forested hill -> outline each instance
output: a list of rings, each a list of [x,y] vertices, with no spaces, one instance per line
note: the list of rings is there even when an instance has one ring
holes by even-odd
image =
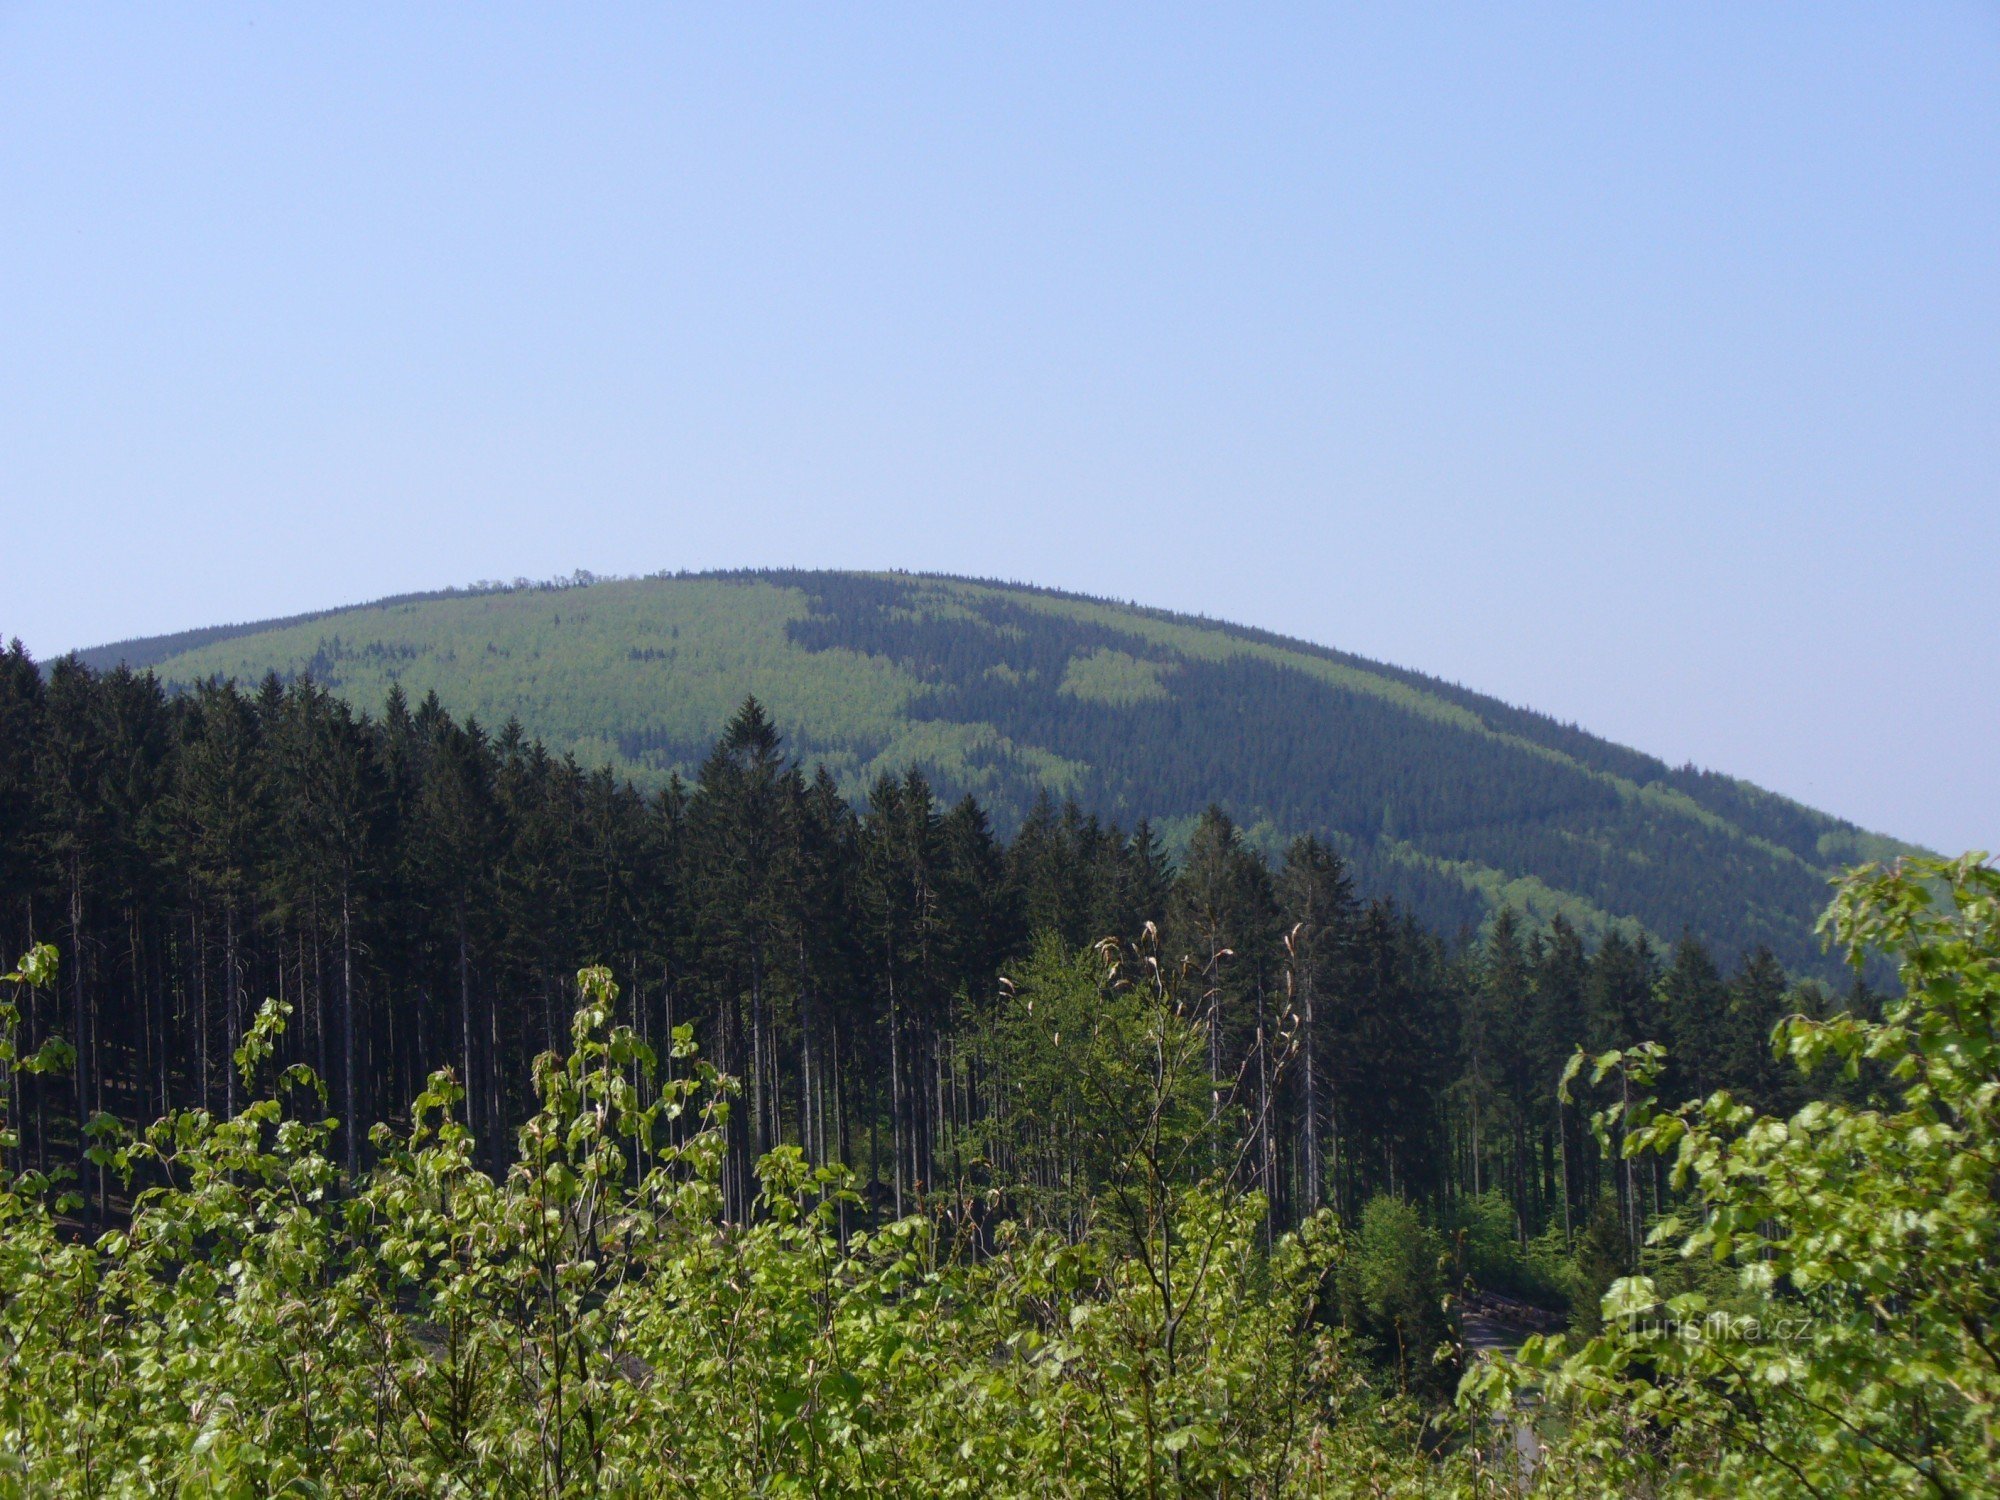
[[[1560,910],[1587,932],[1637,925],[1666,940],[1692,928],[1725,954],[1765,944],[1794,970],[1827,970],[1810,930],[1837,867],[1901,847],[1737,779],[1665,763],[1536,714],[1421,675],[1251,629],[1038,589],[925,575],[758,571],[413,596],[309,616],[123,643],[81,653],[89,665],[152,668],[169,685],[310,675],[365,711],[378,712],[392,684],[497,728],[512,717],[553,748],[655,785],[697,764],[747,693],[761,698],[800,759],[825,764],[852,796],[884,772],[920,764],[943,793],[974,792],[1004,831],[1045,791],[1126,826],[1148,817],[1172,845],[1214,801],[1269,849],[1297,832],[1326,834],[1347,854],[1362,889],[1395,895],[1437,930],[1458,931],[1504,903],[1544,918]]]

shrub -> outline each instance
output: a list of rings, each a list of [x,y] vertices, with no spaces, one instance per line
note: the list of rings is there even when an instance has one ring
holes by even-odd
[[[677,1035],[675,1080],[656,1083],[654,1055],[614,1015],[609,975],[589,970],[567,1053],[536,1060],[537,1111],[518,1132],[515,1164],[497,1180],[482,1170],[450,1076],[434,1076],[401,1135],[376,1127],[377,1165],[357,1182],[342,1179],[318,1079],[293,1067],[233,1119],[179,1111],[136,1138],[101,1146],[107,1168],[148,1177],[128,1227],[86,1244],[60,1234],[45,1181],[0,1178],[0,1495],[977,1495],[988,1496],[1413,1494],[1484,1485],[1475,1460],[1426,1458],[1409,1405],[1371,1393],[1341,1334],[1315,1317],[1343,1260],[1343,1238],[1324,1213],[1268,1246],[1256,1197],[1162,1181],[1144,1150],[1106,1170],[1128,1207],[1081,1240],[1012,1225],[978,1258],[923,1217],[842,1239],[850,1181],[784,1147],[760,1162],[758,1210],[744,1224],[724,1221],[718,1183],[731,1090]],[[1139,995],[1130,1017],[1159,1041],[1139,1093],[1170,1114],[1184,1090],[1172,1058],[1200,1051],[1172,1010]],[[267,1068],[286,1013],[267,1003],[237,1057],[247,1089]],[[1363,1282],[1393,1320],[1404,1294],[1371,1273]],[[46,979],[53,956],[39,954],[25,978]]]
[[[2000,871],[1970,857],[1859,870],[1845,882],[1825,924],[1858,962],[1875,947],[1898,959],[1905,992],[1877,1021],[1851,1014],[1781,1021],[1773,1047],[1803,1070],[1836,1064],[1852,1085],[1879,1067],[1891,1081],[1871,1100],[1809,1103],[1784,1119],[1757,1115],[1723,1093],[1662,1115],[1644,1095],[1599,1117],[1600,1128],[1623,1127],[1625,1154],[1665,1153],[1688,1207],[1652,1228],[1652,1250],[1726,1273],[1730,1293],[1718,1299],[1710,1275],[1618,1277],[1602,1296],[1603,1331],[1583,1342],[1529,1340],[1518,1364],[1492,1363],[1475,1372],[1465,1394],[1510,1404],[1521,1379],[1532,1376],[1564,1411],[1570,1434],[1551,1454],[1551,1478],[1585,1493],[1667,1492],[1730,1495],[2000,1495],[2000,953]],[[1624,1068],[1636,1085],[1656,1074],[1661,1054],[1651,1047],[1596,1058],[1597,1074]]]

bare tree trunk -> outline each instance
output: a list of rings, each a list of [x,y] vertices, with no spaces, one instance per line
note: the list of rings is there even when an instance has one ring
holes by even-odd
[[[87,1191],[86,1125],[88,1115],[86,1010],[84,979],[84,954],[81,931],[83,918],[80,863],[72,858],[68,910],[71,952],[70,957],[73,1024],[73,1075],[76,1116],[75,1166],[77,1187],[85,1193],[84,1218],[87,1228],[90,1218]]]
[[[764,1016],[763,971],[761,952],[754,949],[751,956],[751,1051],[750,1063],[751,1109],[750,1159],[754,1163],[766,1153],[766,1100],[764,1055],[765,1037]]]
[[[661,1057],[661,1076],[670,1081],[674,1076],[675,1060],[673,1055],[675,1022],[674,1009],[674,989],[670,976],[663,975],[663,997],[665,1032],[665,1047]]]
[[[311,995],[311,1009],[315,1019],[316,1049],[319,1076],[323,1080],[330,1080],[332,1076],[332,1062],[329,1050],[332,1029],[328,1023],[326,994],[323,986],[314,986]],[[300,932],[293,943],[297,979],[296,990],[303,1005],[308,989],[306,971],[304,933]]]
[[[1482,1171],[1479,1110],[1481,1087],[1480,1070],[1475,1059],[1471,1105],[1471,1137],[1472,1193],[1476,1197],[1482,1193]]]
[[[815,1166],[824,1165],[824,1140],[816,1117],[814,1012],[811,987],[802,934],[797,943],[800,1050],[800,1104],[799,1131],[802,1149],[808,1162]]]
[[[1322,1195],[1322,1172],[1320,1129],[1320,1110],[1317,1085],[1315,1020],[1315,984],[1309,965],[1303,973],[1301,1017],[1304,1109],[1303,1158],[1304,1215],[1316,1212],[1320,1206]]]
[[[838,1014],[829,1016],[829,1042],[832,1072],[831,1085],[833,1094],[836,1156],[844,1166],[851,1166],[852,1156],[848,1126],[849,1117],[845,1075],[842,1065]],[[847,1201],[843,1197],[839,1212],[839,1240],[844,1250],[849,1232]]]
[[[1567,1131],[1563,1117],[1563,1108],[1559,1100],[1557,1106],[1557,1147],[1561,1162],[1561,1193],[1563,1213],[1564,1242],[1566,1249],[1574,1246],[1572,1223],[1570,1157]]]
[[[900,1220],[904,1211],[904,1114],[900,1038],[901,1025],[892,959],[887,968],[887,978],[890,1024],[890,1050],[892,1097],[892,1144],[895,1161],[894,1176],[894,1214]]]
[[[357,1140],[360,1128],[355,1085],[355,1019],[351,927],[351,892],[347,883],[343,880],[341,900],[343,987],[342,1031],[343,1065],[343,1123],[345,1168],[351,1180],[357,1172]]]
[[[469,948],[465,913],[462,904],[458,912],[457,933],[461,1045],[466,1122],[476,1137],[479,1133],[476,1104],[478,1097],[475,1080],[469,973]]]
[[[1628,1156],[1623,1162],[1623,1173],[1627,1218],[1628,1257],[1636,1261],[1638,1251],[1640,1207],[1638,1200],[1632,1161]],[[1630,1074],[1621,1066],[1621,1112],[1619,1126],[1619,1137],[1621,1145],[1630,1115]]]
[[[128,928],[131,970],[131,1025],[137,1029],[136,1047],[133,1059],[132,1098],[135,1114],[143,1115],[148,1107],[155,1049],[154,1017],[149,988],[145,982],[144,951],[137,908],[128,906]]]
[[[212,1100],[212,1063],[210,1049],[213,1022],[209,991],[205,924],[196,913],[190,912],[191,945],[190,954],[196,970],[196,1001],[199,1011],[198,1025],[199,1043],[199,1103],[202,1110],[210,1110]]]
[[[233,900],[225,906],[225,1031],[227,1047],[225,1062],[225,1089],[226,1113],[233,1118],[237,1112],[235,1056],[240,1044],[240,1015],[238,991],[238,960],[235,905]]]
[[[1267,1252],[1270,1247],[1272,1220],[1278,1208],[1273,1169],[1274,1161],[1270,1124],[1271,1120],[1270,1075],[1267,1044],[1267,1021],[1264,988],[1261,982],[1257,985],[1257,1021],[1255,1041],[1258,1063],[1258,1110],[1256,1132],[1258,1155],[1258,1185],[1265,1198],[1265,1232]]]
[[[496,1180],[504,1173],[506,1161],[505,1134],[505,1113],[503,1101],[503,1058],[500,1027],[501,994],[497,989],[490,994],[487,1007],[486,1110],[488,1145],[487,1158]]]

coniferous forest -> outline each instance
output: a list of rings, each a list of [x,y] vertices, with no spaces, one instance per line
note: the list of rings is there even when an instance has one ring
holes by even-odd
[[[1359,900],[1339,854],[1304,837],[1272,865],[1211,808],[1176,867],[1146,824],[1122,830],[1043,797],[1011,840],[998,840],[974,798],[943,806],[918,772],[882,776],[859,809],[787,753],[757,702],[746,701],[693,780],[649,795],[524,739],[391,695],[380,717],[359,716],[309,680],[166,695],[149,676],[56,662],[46,676],[18,649],[5,658],[4,940],[14,952],[51,940],[69,956],[63,988],[27,1016],[26,1046],[58,1033],[78,1040],[72,1076],[35,1079],[22,1106],[35,1161],[81,1149],[77,1123],[101,1114],[137,1121],[185,1106],[235,1112],[234,1051],[264,997],[295,1008],[285,1052],[329,1082],[342,1119],[387,1118],[449,1066],[466,1086],[468,1123],[495,1151],[532,1096],[531,1059],[565,1037],[579,967],[601,964],[619,983],[623,1021],[654,1042],[686,1023],[714,1065],[744,1082],[723,1183],[733,1211],[748,1203],[754,1162],[781,1141],[859,1170],[872,1210],[897,1216],[931,1198],[983,1192],[1000,1157],[1041,1148],[1006,1131],[1007,1057],[992,1029],[1004,984],[1044,947],[1072,954],[1155,927],[1160,955],[1192,961],[1211,1026],[1210,1072],[1232,1081],[1258,1141],[1239,1174],[1285,1226],[1326,1202],[1351,1215],[1377,1193],[1438,1205],[1496,1191],[1524,1236],[1579,1223],[1608,1186],[1631,1225],[1658,1205],[1659,1184],[1607,1173],[1578,1113],[1555,1096],[1568,1055],[1660,1038],[1674,1044],[1683,1098],[1726,1086],[1769,1108],[1790,1101],[1764,1043],[1780,1015],[1830,1006],[1822,985],[1795,986],[1767,951],[1714,956],[1692,935],[1664,953],[1613,932],[1592,950],[1560,919],[1532,933],[1508,914],[1474,947],[1426,930],[1387,900]],[[91,1182],[90,1214],[108,1214],[110,1187]],[[343,1165],[357,1168],[368,1149],[350,1134]]]
[[[1437,933],[1484,925],[1504,906],[1544,922],[1559,913],[1593,944],[1612,929],[1665,946],[1689,929],[1730,955],[1767,946],[1792,972],[1839,982],[1841,970],[1811,935],[1829,880],[1847,864],[1917,851],[1731,777],[1665,762],[1549,718],[1411,671],[1245,627],[1061,592],[928,575],[772,571],[498,585],[100,647],[81,655],[91,666],[147,668],[185,692],[213,678],[315,680],[359,711],[378,715],[392,686],[497,727],[518,718],[529,737],[658,792],[676,773],[689,782],[745,695],[756,694],[807,768],[825,765],[848,800],[863,803],[880,777],[919,767],[944,802],[975,794],[997,831],[1011,838],[1044,792],[1130,830],[1143,818],[1177,855],[1209,806],[1222,806],[1273,865],[1293,838],[1309,833],[1334,847],[1366,895],[1387,895]]]
[[[1319,1495],[1357,1493],[1994,1493],[1993,1031],[2000,931],[1994,872],[1976,860],[1850,878],[1827,922],[1841,944],[1901,961],[1902,993],[1791,977],[1767,948],[1730,953],[1500,912],[1482,934],[1437,932],[1357,882],[1335,847],[1299,836],[1272,860],[1211,807],[1173,858],[1144,820],[1122,828],[1044,794],[1004,839],[974,796],[943,801],[916,769],[881,774],[857,805],[748,699],[692,774],[649,790],[398,691],[364,714],[307,677],[167,691],[149,674],[32,661],[17,643],[0,661],[0,940],[27,957],[0,986],[6,1086],[0,1282],[7,1493]],[[1496,1326],[1569,1330],[1493,1358],[1474,1336]]]

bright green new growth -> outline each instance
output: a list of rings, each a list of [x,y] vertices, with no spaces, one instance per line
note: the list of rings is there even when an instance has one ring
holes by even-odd
[[[1594,1124],[1634,1172],[1668,1164],[1681,1211],[1654,1224],[1642,1273],[1611,1282],[1599,1332],[1577,1346],[1543,1338],[1473,1369],[1464,1396],[1490,1443],[1420,1443],[1417,1407],[1371,1383],[1342,1320],[1421,1388],[1450,1258],[1514,1254],[1478,1215],[1445,1238],[1403,1203],[1376,1199],[1350,1243],[1326,1211],[1273,1239],[1261,1199],[1225,1187],[1257,1124],[1205,1069],[1204,1010],[1145,948],[1080,955],[1046,943],[1021,970],[980,1044],[1014,1082],[982,1148],[1017,1189],[843,1236],[850,1180],[786,1147],[765,1156],[749,1221],[725,1222],[718,1182],[732,1089],[677,1031],[668,1065],[621,1025],[608,972],[585,969],[568,1052],[536,1060],[537,1105],[504,1178],[482,1171],[449,1074],[434,1075],[402,1132],[375,1128],[376,1167],[346,1179],[320,1080],[303,1066],[271,1073],[287,1008],[267,1001],[236,1055],[250,1104],[230,1118],[178,1111],[133,1139],[102,1122],[89,1158],[142,1188],[127,1227],[84,1244],[63,1226],[61,1184],[25,1171],[0,1176],[0,1495],[788,1495],[1287,1496],[1512,1493],[1522,1478],[1523,1386],[1544,1394],[1537,1492],[1557,1495],[2000,1495],[2000,1211],[2000,873],[1975,857],[1856,872],[1827,917],[1842,945],[1896,955],[1907,991],[1883,1015],[1782,1022],[1776,1047],[1804,1068],[1839,1065],[1835,1097],[1761,1119],[1723,1094],[1663,1113],[1647,1092],[1665,1055],[1651,1044],[1578,1060],[1615,1099]],[[23,1059],[14,1045],[21,991],[55,982],[55,951],[41,946],[0,982],[0,1059],[12,1073],[66,1068],[61,1046]]]
[[[1127,985],[1115,962],[1083,987],[1118,1018],[1085,1072],[1131,1105],[1131,1129],[1100,1165],[1104,1198],[1075,1238],[1033,1228],[913,1218],[843,1240],[847,1179],[785,1147],[762,1160],[758,1211],[747,1224],[725,1224],[717,1182],[732,1084],[695,1059],[688,1032],[676,1033],[670,1072],[615,1014],[609,973],[585,969],[568,1054],[537,1059],[538,1110],[519,1132],[516,1163],[501,1181],[481,1172],[450,1075],[434,1075],[401,1135],[376,1126],[377,1167],[345,1185],[319,1079],[294,1066],[232,1119],[183,1111],[106,1150],[106,1165],[144,1182],[128,1228],[82,1244],[62,1233],[37,1179],[0,1179],[0,1495],[1342,1495],[1483,1488],[1475,1461],[1425,1457],[1404,1404],[1369,1394],[1341,1336],[1318,1316],[1343,1252],[1330,1214],[1267,1246],[1261,1200],[1170,1175],[1211,1145],[1193,1067],[1205,1044],[1157,968],[1140,958]],[[237,1056],[247,1090],[268,1070],[286,1010],[267,1001]],[[54,952],[38,948],[0,993],[53,979]]]
[[[1899,958],[1905,991],[1879,1022],[1853,1015],[1782,1022],[1774,1046],[1806,1071],[1832,1064],[1864,1103],[1812,1102],[1786,1119],[1757,1116],[1722,1093],[1668,1114],[1657,1112],[1646,1092],[1663,1056],[1652,1046],[1596,1057],[1596,1077],[1624,1080],[1621,1101],[1597,1117],[1605,1136],[1621,1133],[1627,1161],[1666,1156],[1687,1207],[1653,1226],[1650,1274],[1616,1280],[1603,1299],[1604,1332],[1571,1351],[1559,1341],[1530,1340],[1517,1364],[1486,1365],[1468,1384],[1505,1404],[1523,1379],[1538,1379],[1571,1428],[1548,1462],[1549,1489],[1584,1494],[1992,1496],[2000,1493],[2000,896],[2000,872],[1975,856],[1856,871],[1822,923],[1853,956],[1877,948]]]

